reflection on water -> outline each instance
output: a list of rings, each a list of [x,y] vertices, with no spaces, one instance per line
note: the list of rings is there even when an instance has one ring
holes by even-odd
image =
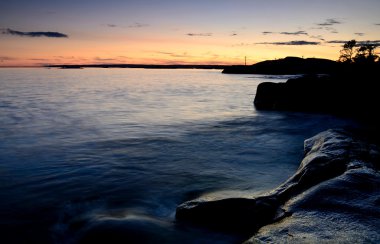
[[[275,187],[290,176],[297,168],[302,157],[303,140],[329,127],[352,126],[351,122],[329,116],[297,113],[256,112],[251,104],[258,82],[269,80],[263,76],[225,75],[219,71],[201,70],[87,69],[82,70],[4,69],[0,75],[0,152],[0,222],[3,241],[48,243],[52,242],[65,243],[80,241],[91,243],[95,240],[112,238],[141,242],[158,242],[173,243],[184,242],[229,243],[240,239],[236,236],[212,232],[177,225],[174,220],[175,207],[184,201],[197,197],[218,198],[233,196],[251,196]],[[278,82],[281,77],[275,77]]]

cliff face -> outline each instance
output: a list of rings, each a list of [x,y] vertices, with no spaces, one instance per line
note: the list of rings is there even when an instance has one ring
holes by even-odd
[[[380,241],[380,187],[380,155],[379,148],[344,131],[328,130],[317,135],[305,141],[305,156],[295,174],[279,187],[264,195],[254,198],[237,198],[212,201],[196,200],[184,203],[177,208],[176,220],[189,222],[216,229],[238,232],[248,235],[254,235],[247,242],[316,242],[323,241],[346,242],[375,242]]]

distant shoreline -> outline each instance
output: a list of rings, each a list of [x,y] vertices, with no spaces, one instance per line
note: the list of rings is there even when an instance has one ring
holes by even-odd
[[[50,68],[72,69],[91,68],[134,68],[155,69],[224,69],[230,65],[159,65],[137,64],[91,64],[83,65],[77,64],[79,65],[49,65],[43,66],[41,67]]]
[[[32,66],[0,66],[0,70],[2,68],[50,68],[71,69],[94,68],[133,68],[156,69],[218,69],[222,70],[231,65],[179,65],[181,64],[175,65],[161,65],[139,64],[83,64],[85,65],[80,64],[76,64],[74,65],[54,65]]]

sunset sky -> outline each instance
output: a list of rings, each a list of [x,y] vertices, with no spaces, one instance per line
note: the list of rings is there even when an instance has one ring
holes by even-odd
[[[136,64],[243,64],[245,55],[249,64],[265,60],[290,56],[327,58],[337,60],[342,42],[351,40],[380,42],[380,0],[210,0],[194,0],[190,1],[170,0],[70,0],[63,1],[38,0],[0,1],[0,66],[13,66],[57,64],[131,63]]]

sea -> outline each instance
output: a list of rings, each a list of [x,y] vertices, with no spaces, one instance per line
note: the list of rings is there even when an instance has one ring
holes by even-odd
[[[296,171],[304,155],[303,148],[304,140],[328,128],[349,128],[357,126],[355,121],[330,115],[293,112],[257,111],[253,105],[257,85],[262,82],[284,82],[292,76],[222,74],[221,70],[173,69],[86,68],[82,69],[30,68],[1,68],[0,73],[0,243],[133,243],[234,243],[242,241],[242,237],[235,233],[223,233],[175,221],[176,207],[183,202],[198,198],[208,200],[235,197],[253,197],[271,190],[282,183]]]

